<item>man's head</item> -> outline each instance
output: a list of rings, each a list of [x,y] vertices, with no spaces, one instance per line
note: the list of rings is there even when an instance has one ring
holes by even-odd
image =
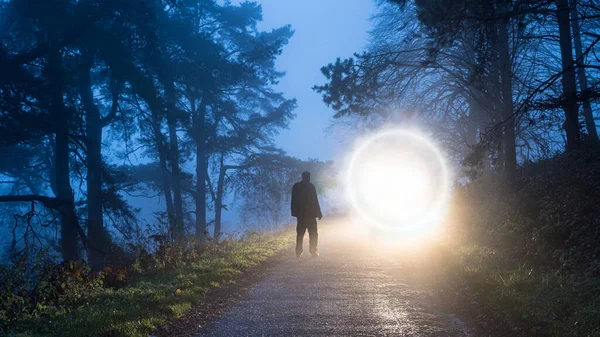
[[[306,171],[302,173],[302,181],[305,182],[310,182],[310,172]]]

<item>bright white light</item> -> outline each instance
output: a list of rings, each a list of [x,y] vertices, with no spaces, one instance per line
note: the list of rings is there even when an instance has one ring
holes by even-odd
[[[436,147],[426,138],[418,134],[404,130],[392,130],[379,133],[366,140],[353,154],[347,177],[348,195],[353,206],[364,222],[390,230],[416,233],[420,234],[430,230],[432,226],[436,225],[445,206],[447,197],[448,174],[442,155]]]

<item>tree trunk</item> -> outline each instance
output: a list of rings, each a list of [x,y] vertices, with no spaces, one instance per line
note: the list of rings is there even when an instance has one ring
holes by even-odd
[[[196,229],[195,235],[197,242],[201,243],[205,242],[207,230],[206,215],[206,181],[208,165],[206,155],[205,130],[205,117],[206,107],[203,102],[196,112],[193,122],[194,137],[196,146]]]
[[[577,147],[580,140],[580,134],[578,116],[578,109],[576,89],[576,82],[575,73],[573,67],[573,63],[572,44],[570,26],[570,10],[568,0],[556,0],[557,10],[557,15],[561,56],[562,69],[563,103],[563,107],[566,119],[563,126],[566,132],[567,140],[566,146],[567,150],[571,150]]]
[[[467,127],[466,142],[469,147],[474,147],[477,143],[477,136],[478,124],[477,120],[478,110],[476,99],[472,98],[469,98],[469,116],[467,120]]]
[[[496,166],[496,171],[501,174],[506,173],[505,168],[505,161],[506,163],[505,157],[506,153],[505,152],[505,147],[503,127],[500,127],[496,129],[497,135],[496,137],[499,141],[495,144],[496,146],[497,157]]]
[[[509,34],[508,30],[509,24],[508,17],[500,21],[498,27],[498,42],[502,96],[503,128],[502,147],[504,151],[504,170],[507,177],[511,181],[515,178],[517,165],[516,158],[515,121],[513,110],[512,75],[512,63],[510,57],[510,53]]]
[[[80,86],[80,95],[85,109],[86,129],[87,165],[86,190],[87,190],[87,209],[88,219],[87,223],[88,233],[88,240],[95,247],[88,250],[88,262],[93,271],[97,271],[101,270],[106,255],[102,252],[107,250],[107,234],[103,226],[102,191],[102,157],[101,153],[102,133],[102,128],[100,112],[93,99],[90,74],[93,63],[93,54],[90,53],[83,56],[80,77],[81,81]]]
[[[182,192],[181,185],[181,172],[179,162],[180,159],[177,133],[176,126],[176,118],[175,89],[172,81],[168,80],[165,84],[165,90],[167,105],[167,119],[169,134],[170,146],[169,155],[170,153],[171,170],[174,208],[175,212],[175,230],[176,240],[181,242],[185,238],[185,233],[183,217]]]
[[[64,260],[75,260],[79,258],[79,253],[77,235],[77,220],[75,216],[74,207],[73,193],[70,182],[70,170],[69,127],[71,120],[71,114],[64,108],[63,91],[62,55],[59,49],[53,49],[49,52],[48,65],[48,71],[51,106],[51,113],[55,122],[55,140],[54,159],[55,163],[54,167],[56,190],[57,194],[56,197],[64,202],[61,211],[60,219],[61,227],[61,241],[62,255]]]
[[[161,118],[161,114],[164,108],[152,78],[147,77],[142,70],[137,67],[133,57],[128,48],[119,39],[109,39],[105,41],[99,40],[94,43],[101,43],[103,48],[100,49],[103,58],[109,65],[112,71],[120,74],[126,78],[131,84],[136,94],[138,95],[148,104],[151,115],[151,121],[153,136],[159,160],[159,166],[165,199],[170,236],[174,236],[175,222],[175,214],[171,192],[170,175],[167,165],[167,161],[168,151],[164,142],[164,136],[161,129],[162,123]],[[118,54],[108,51],[115,48],[112,46],[117,46]]]
[[[466,128],[466,144],[470,149],[474,148],[477,144],[478,119],[480,112],[480,108],[478,102],[476,93],[477,91],[477,87],[480,83],[476,82],[475,78],[477,78],[477,59],[475,51],[476,46],[469,44],[465,44],[466,48],[465,50],[466,56],[465,58],[471,61],[470,64],[469,77],[471,84],[466,91],[466,98],[468,105],[468,116]],[[465,31],[462,38],[468,41],[475,41],[477,40],[475,31]]]
[[[479,131],[477,143],[485,142],[489,141],[489,136],[490,129],[493,124],[491,120],[491,111],[484,109],[479,105],[478,131]],[[484,172],[492,172],[492,165],[490,157],[492,153],[490,146],[486,146],[484,150],[482,167]],[[487,93],[481,101],[488,102],[492,102],[493,98]]]
[[[484,127],[486,139],[488,143],[487,161],[483,164],[488,166],[488,171],[493,171],[502,172],[504,163],[502,147],[500,145],[502,138],[502,126],[498,127],[498,123],[503,120],[503,115],[501,82],[500,69],[498,37],[498,30],[494,29],[494,35],[490,43],[494,43],[494,57],[490,63],[490,72],[486,87],[487,93],[485,97],[487,101],[486,125]],[[493,28],[497,28],[495,25]]]
[[[176,221],[171,190],[171,186],[169,176],[170,175],[167,166],[167,151],[163,139],[164,137],[161,131],[161,124],[159,114],[159,112],[152,108],[151,115],[153,127],[153,132],[159,158],[159,162],[163,184],[163,192],[165,196],[165,200],[167,212],[169,231],[173,239],[175,236],[175,221]]]
[[[224,156],[225,155],[221,154],[220,161],[219,175],[217,184],[217,188],[215,202],[215,214],[214,237],[215,241],[218,242],[220,238],[221,232],[222,211],[223,207],[222,201],[223,199],[224,185],[224,181],[227,169],[224,165]]]
[[[592,144],[596,146],[600,144],[600,142],[589,98],[588,86],[586,72],[583,66],[583,51],[578,13],[576,6],[576,2],[572,1],[571,20],[576,59],[579,60],[579,66],[577,69],[577,75],[583,101],[583,113],[585,120],[589,139]]]

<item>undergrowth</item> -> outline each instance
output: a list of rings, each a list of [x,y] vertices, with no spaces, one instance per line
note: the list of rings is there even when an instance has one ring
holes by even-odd
[[[130,266],[119,268],[108,267],[98,274],[90,273],[83,262],[67,262],[57,265],[40,260],[32,265],[23,259],[21,264],[0,270],[0,333],[10,336],[147,336],[160,326],[180,317],[201,300],[202,296],[208,289],[232,282],[241,272],[262,262],[290,244],[292,237],[286,233],[274,235],[250,235],[240,240],[234,240],[201,248],[181,249],[163,245],[153,254],[144,253]],[[32,273],[21,273],[29,276],[19,278],[18,268],[40,268]]]
[[[497,177],[485,177],[467,186],[456,188],[452,215],[448,228],[450,235],[439,241],[423,258],[429,267],[421,268],[422,278],[443,302],[471,318],[480,331],[492,336],[600,336],[600,197],[600,160],[597,153],[584,152],[567,154],[525,167],[521,171],[517,182],[511,185]]]

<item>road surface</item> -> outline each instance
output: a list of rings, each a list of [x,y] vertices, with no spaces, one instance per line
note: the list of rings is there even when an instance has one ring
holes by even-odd
[[[468,336],[461,322],[454,316],[437,311],[427,303],[427,297],[410,284],[407,277],[403,276],[401,263],[393,261],[380,249],[376,243],[369,245],[359,238],[351,235],[343,235],[346,231],[321,225],[319,247],[321,256],[318,260],[308,257],[296,259],[292,252],[289,258],[278,264],[270,274],[247,293],[242,299],[220,318],[207,324],[201,336]],[[308,238],[305,238],[305,252],[308,245]]]

